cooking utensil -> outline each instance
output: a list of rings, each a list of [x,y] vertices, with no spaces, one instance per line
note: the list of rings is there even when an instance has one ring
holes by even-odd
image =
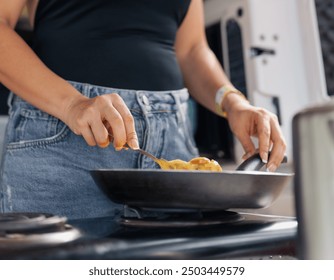
[[[146,156],[150,158],[154,161],[163,169],[165,168],[163,167],[168,167],[168,161],[164,159],[155,157],[154,155],[144,150],[139,148],[140,149],[136,149],[133,151],[137,151]]]
[[[168,165],[168,161],[164,159],[160,159],[156,157],[152,154],[142,149],[138,148],[139,149],[134,149],[132,150],[137,151],[146,156],[150,158],[154,161],[163,169],[167,169]],[[114,138],[112,133],[108,133],[109,135],[109,141],[112,142]],[[126,149],[130,148],[127,143],[122,147]],[[105,126],[107,127],[107,125],[105,122]],[[167,168],[164,168],[165,167]]]
[[[152,170],[126,169],[112,170],[108,169],[92,170],[91,174],[98,187],[113,201],[117,203],[124,204],[134,207],[151,208],[165,208],[169,209],[173,208],[184,209],[217,209],[240,208],[259,208],[268,207],[278,196],[293,176],[293,174],[274,172],[253,171],[255,167],[258,169],[264,166],[260,156],[256,154],[241,164],[236,171],[211,172],[207,171]],[[249,168],[253,169],[249,172]]]

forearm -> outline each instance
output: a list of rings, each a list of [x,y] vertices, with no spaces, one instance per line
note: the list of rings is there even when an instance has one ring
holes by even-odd
[[[208,109],[215,112],[215,94],[219,88],[225,85],[232,86],[231,83],[224,73],[220,64],[213,52],[207,47],[205,43],[202,43],[191,50],[187,56],[180,59],[181,68],[184,76],[186,86],[196,100]]]
[[[65,112],[70,105],[73,99],[79,97],[80,93],[75,90],[69,83],[62,79],[47,68],[24,41],[4,22],[0,22],[0,82],[21,97],[38,108],[64,121]]]

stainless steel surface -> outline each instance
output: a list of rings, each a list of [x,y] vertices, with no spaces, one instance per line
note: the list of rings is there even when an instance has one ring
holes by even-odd
[[[332,101],[325,104],[305,110],[296,115],[293,122],[294,132],[294,139],[293,143],[295,168],[296,175],[295,180],[295,184],[296,210],[299,223],[299,257],[303,259],[334,259],[334,221],[333,217],[334,205],[334,175],[333,171],[334,167],[334,102]]]
[[[10,248],[11,250],[16,249],[20,249],[33,247],[37,245],[41,247],[45,246],[65,244],[76,240],[80,238],[81,234],[79,230],[70,226],[67,226],[66,230],[62,231],[49,232],[45,233],[25,234],[27,235],[19,234],[8,234],[5,236],[0,236],[0,249],[6,249]]]

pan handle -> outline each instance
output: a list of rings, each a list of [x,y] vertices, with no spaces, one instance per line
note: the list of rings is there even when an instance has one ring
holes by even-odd
[[[263,163],[259,153],[257,153],[250,157],[239,165],[236,170],[241,171],[258,171],[266,164],[264,163]],[[285,155],[282,161],[282,163],[287,163],[287,156]],[[270,154],[269,152],[269,156],[270,158]]]

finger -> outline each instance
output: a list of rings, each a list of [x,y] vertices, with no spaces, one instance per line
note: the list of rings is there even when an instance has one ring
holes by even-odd
[[[271,172],[273,172],[276,170],[283,160],[285,152],[285,145],[280,145],[276,144],[278,145],[274,145],[270,155],[270,157],[269,161],[267,165],[267,170]]]
[[[104,119],[103,122],[103,124],[107,130],[108,134],[108,138],[110,143],[113,143],[114,140],[113,133],[112,129],[109,123]]]
[[[271,142],[270,136],[271,130],[270,125],[270,121],[269,117],[265,116],[261,116],[258,121],[257,124],[257,130],[259,142],[259,153],[261,158],[264,163],[268,163],[268,155],[270,147],[270,140]]]
[[[137,134],[135,130],[135,124],[134,119],[130,111],[126,105],[123,100],[121,100],[113,104],[122,117],[125,128],[126,134],[126,141],[131,149],[139,149],[139,146]]]
[[[111,110],[108,110],[104,117],[105,119],[109,124],[113,133],[112,132],[113,142],[114,146],[116,150],[121,150],[124,145],[125,145],[126,141],[126,131],[124,123],[122,118],[119,112],[112,106]]]
[[[250,135],[249,135],[246,133],[242,134],[237,136],[237,137],[242,145],[245,152],[244,156],[241,158],[244,160],[248,159],[250,157],[254,154],[256,150],[254,144],[251,139]]]
[[[133,131],[128,133],[127,134],[127,142],[130,148],[135,149],[139,149],[139,144],[137,135],[135,131]]]
[[[272,132],[271,134],[273,145],[268,164],[267,165],[267,170],[272,172],[276,170],[283,160],[286,150],[286,144],[283,135],[282,135],[278,121],[274,120],[273,122],[272,120]]]
[[[98,119],[91,121],[90,125],[95,141],[99,147],[104,148],[108,147],[108,146],[110,142],[109,140],[107,128],[106,128],[101,119],[101,117],[98,118]]]
[[[86,143],[90,146],[96,146],[96,142],[92,132],[89,126],[87,124],[87,128],[86,126],[85,128],[81,130],[81,134],[84,139],[85,139]]]

